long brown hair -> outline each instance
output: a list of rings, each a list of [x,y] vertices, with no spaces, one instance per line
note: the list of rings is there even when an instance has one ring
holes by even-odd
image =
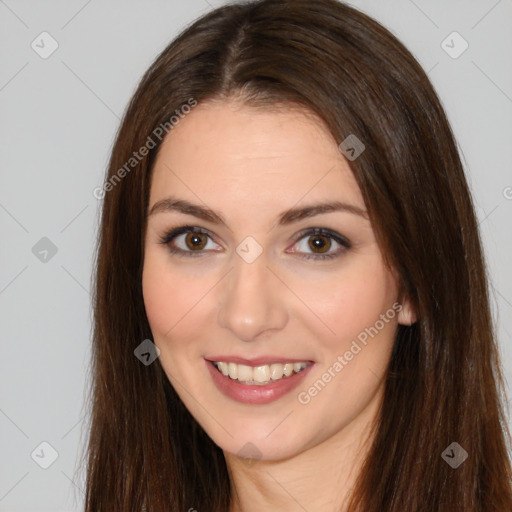
[[[165,512],[190,510],[228,512],[231,486],[223,454],[189,413],[170,384],[158,360],[146,366],[133,354],[138,344],[152,338],[141,291],[145,229],[152,166],[161,142],[158,127],[172,129],[171,116],[183,116],[184,104],[240,96],[247,105],[265,108],[298,104],[321,117],[338,143],[354,133],[367,149],[350,164],[365,201],[376,236],[387,263],[395,270],[404,293],[411,301],[419,319],[411,326],[399,326],[385,382],[385,391],[373,442],[353,492],[350,511],[395,512],[512,511],[511,471],[508,452],[510,439],[503,408],[505,392],[488,297],[487,277],[474,209],[452,131],[433,87],[415,58],[390,32],[368,16],[336,0],[263,0],[229,5],[211,11],[190,25],[161,53],[143,77],[125,113],[112,152],[106,179],[96,258],[90,430],[87,449],[86,512],[140,511]],[[455,441],[469,454],[466,460],[455,469],[441,455]],[[138,148],[150,148],[142,157]]]

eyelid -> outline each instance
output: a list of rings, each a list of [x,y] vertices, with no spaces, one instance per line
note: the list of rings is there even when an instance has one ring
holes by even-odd
[[[295,235],[295,239],[294,244],[306,236],[312,236],[319,235],[326,236],[333,239],[345,247],[350,248],[351,244],[349,240],[344,236],[334,231],[327,228],[312,227],[310,228],[306,228],[300,231]]]
[[[297,233],[294,237],[293,246],[305,237],[319,235],[330,238],[340,244],[344,249],[333,252],[323,253],[304,253],[297,251],[292,251],[293,254],[298,254],[301,258],[317,260],[335,258],[350,249],[352,246],[351,242],[344,236],[339,233],[327,228],[312,227],[305,228]],[[170,244],[176,237],[186,233],[195,232],[203,234],[210,238],[214,242],[219,245],[210,231],[204,228],[192,225],[180,225],[165,232],[160,238],[159,243],[167,246],[171,253],[185,257],[190,256],[192,257],[201,256],[211,251],[198,250],[198,251],[185,250],[171,246]]]
[[[169,250],[174,253],[190,255],[194,256],[203,254],[210,251],[185,251],[181,249],[172,247],[169,243],[177,237],[183,234],[186,234],[191,232],[195,232],[203,234],[209,237],[213,241],[219,245],[214,239],[211,232],[204,228],[198,226],[188,225],[181,225],[166,231],[160,238],[159,243],[168,246]]]
[[[304,259],[318,261],[333,260],[339,257],[347,251],[352,248],[351,242],[343,235],[327,228],[312,227],[310,228],[306,228],[297,233],[294,238],[295,240],[292,246],[296,245],[301,239],[318,235],[324,236],[333,240],[341,246],[342,248],[332,252],[320,253],[302,253],[298,251],[291,251],[295,254]]]

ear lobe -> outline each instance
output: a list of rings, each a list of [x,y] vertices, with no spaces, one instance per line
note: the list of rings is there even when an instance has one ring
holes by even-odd
[[[399,324],[409,326],[416,322],[417,318],[416,312],[414,310],[408,299],[404,299],[401,303],[402,307],[398,314],[397,320]]]

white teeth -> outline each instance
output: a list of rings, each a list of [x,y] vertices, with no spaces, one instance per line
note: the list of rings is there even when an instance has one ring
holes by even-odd
[[[241,381],[245,381],[254,380],[253,377],[253,370],[251,367],[243,365],[236,365],[238,369],[238,376],[237,378]],[[231,363],[229,364],[233,364],[235,363]]]
[[[283,365],[281,364],[272,364],[270,367],[270,378],[273,380],[277,380],[282,378],[283,376]]]
[[[311,363],[306,362],[290,363],[282,364],[276,363],[269,365],[263,365],[255,367],[229,362],[214,362],[213,364],[217,367],[222,374],[232,379],[249,384],[268,384],[269,382],[278,380],[284,377],[288,377],[294,373],[298,373]]]
[[[283,371],[285,376],[289,376],[293,373],[294,369],[294,364],[292,363],[288,363],[284,365],[284,367]]]
[[[227,363],[223,362],[220,362],[216,364],[219,369],[223,374],[223,375],[228,376],[229,374],[229,366]]]
[[[237,365],[234,363],[228,363],[228,369],[229,377],[232,379],[237,379],[238,377],[238,365]]]
[[[260,383],[267,382],[270,380],[270,367],[267,365],[262,365],[264,366],[259,366],[254,368],[252,374],[253,372],[253,380]]]

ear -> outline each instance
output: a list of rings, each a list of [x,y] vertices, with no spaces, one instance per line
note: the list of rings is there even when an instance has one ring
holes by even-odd
[[[403,297],[399,302],[401,306],[397,319],[399,324],[404,325],[410,326],[417,321],[417,316],[415,311],[411,304],[410,300],[406,297]]]

